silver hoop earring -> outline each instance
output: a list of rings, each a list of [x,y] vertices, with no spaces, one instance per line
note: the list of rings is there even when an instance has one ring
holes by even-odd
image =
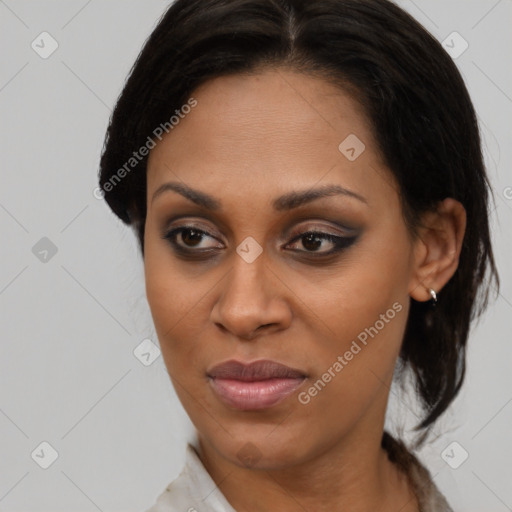
[[[435,291],[431,288],[429,290],[431,297],[431,305],[432,307],[436,307],[437,303],[437,295]]]

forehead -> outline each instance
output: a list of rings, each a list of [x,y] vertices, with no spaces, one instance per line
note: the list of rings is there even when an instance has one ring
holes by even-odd
[[[276,69],[248,75],[232,75],[216,78],[205,83],[190,94],[198,103],[188,114],[182,114],[179,121],[151,151],[148,163],[148,196],[164,181],[179,179],[196,187],[219,190],[239,192],[248,187],[256,194],[261,189],[263,194],[268,194],[270,185],[275,192],[288,189],[292,183],[302,188],[324,181],[335,182],[357,191],[365,188],[367,193],[380,186],[378,173],[371,169],[381,166],[369,124],[359,104],[343,91],[322,79],[283,69]]]

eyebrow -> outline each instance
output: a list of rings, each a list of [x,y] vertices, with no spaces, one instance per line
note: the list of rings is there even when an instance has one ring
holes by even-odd
[[[359,194],[338,185],[331,184],[320,187],[297,191],[292,191],[276,198],[271,202],[275,211],[287,211],[301,206],[321,198],[337,195],[342,195],[354,198],[366,204],[367,200]],[[166,182],[159,187],[152,196],[151,203],[159,196],[168,191],[174,191],[201,207],[214,211],[222,211],[222,205],[221,201],[206,193],[192,188],[182,183],[174,182]]]

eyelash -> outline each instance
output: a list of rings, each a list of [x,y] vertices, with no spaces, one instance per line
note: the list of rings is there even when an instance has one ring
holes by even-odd
[[[357,235],[346,237],[315,230],[307,230],[293,237],[287,245],[288,245],[312,235],[314,240],[326,240],[330,242],[335,246],[332,250],[325,252],[302,250],[295,251],[308,255],[314,255],[315,258],[327,257],[340,252],[352,245],[356,241]],[[216,250],[215,248],[199,249],[194,249],[186,248],[178,244],[176,240],[178,234],[188,231],[192,231],[201,236],[205,236],[216,239],[207,232],[193,226],[179,226],[166,233],[162,238],[168,241],[176,252],[188,256],[197,256],[201,259],[201,254],[210,254]]]

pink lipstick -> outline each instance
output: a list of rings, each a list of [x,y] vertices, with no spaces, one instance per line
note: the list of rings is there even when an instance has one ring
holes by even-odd
[[[215,366],[207,372],[213,391],[227,405],[240,410],[259,410],[271,407],[282,401],[296,390],[306,378],[306,374],[301,371],[270,360],[262,360],[247,364],[231,360]]]

